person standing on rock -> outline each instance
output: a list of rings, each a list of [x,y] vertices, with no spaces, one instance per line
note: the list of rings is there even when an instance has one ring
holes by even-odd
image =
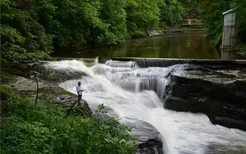
[[[81,105],[82,92],[85,90],[82,89],[81,82],[78,82],[78,86],[77,84],[76,89],[78,96],[78,105]]]

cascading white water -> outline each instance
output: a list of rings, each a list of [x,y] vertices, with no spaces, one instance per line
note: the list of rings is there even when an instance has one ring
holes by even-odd
[[[207,154],[210,146],[215,146],[215,150],[225,153],[222,151],[234,151],[237,153],[246,153],[246,132],[235,129],[230,129],[217,125],[212,124],[206,115],[171,111],[163,108],[162,100],[167,80],[166,76],[172,71],[174,67],[183,67],[181,66],[174,66],[166,68],[140,68],[133,62],[123,63],[112,62],[107,62],[106,65],[102,64],[97,64],[90,68],[85,67],[81,61],[71,61],[49,62],[48,66],[61,69],[68,66],[72,69],[76,69],[81,68],[82,71],[88,72],[91,76],[83,77],[79,80],[71,80],[60,84],[60,86],[71,92],[75,93],[75,87],[78,81],[81,81],[85,91],[82,98],[87,101],[92,108],[99,104],[103,104],[113,109],[114,113],[116,113],[122,122],[127,121],[128,118],[145,121],[151,124],[160,132],[166,143],[165,151],[171,154]],[[211,154],[216,152],[212,150]],[[181,69],[176,69],[180,71]]]

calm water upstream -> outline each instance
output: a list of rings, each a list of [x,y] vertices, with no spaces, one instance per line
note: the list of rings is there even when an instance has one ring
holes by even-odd
[[[158,58],[172,58],[207,59],[221,59],[221,55],[219,51],[215,47],[211,46],[206,38],[206,34],[202,33],[188,33],[184,34],[177,34],[165,35],[140,39],[132,40],[127,41],[126,43],[118,47],[110,48],[105,48],[85,50],[78,50],[70,49],[70,51],[66,50],[59,54],[53,56],[80,58],[80,57],[87,58],[91,58],[99,56],[102,58],[125,57],[135,57]]]

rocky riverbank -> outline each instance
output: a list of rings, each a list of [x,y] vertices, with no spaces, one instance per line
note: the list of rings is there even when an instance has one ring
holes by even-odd
[[[203,113],[207,115],[210,119],[212,123],[222,125],[231,128],[238,128],[246,131],[246,68],[236,68],[232,69],[222,68],[211,68],[200,66],[202,67],[189,67],[186,71],[181,74],[173,73],[170,77],[170,81],[166,89],[165,93],[164,108],[171,109],[177,111],[185,111],[197,113]]]
[[[77,96],[73,94],[58,86],[62,82],[73,79],[77,79],[83,76],[88,76],[87,72],[78,71],[80,70],[75,71],[68,68],[66,69],[43,67],[45,64],[44,62],[34,63],[26,63],[13,63],[3,67],[1,74],[1,84],[11,87],[15,92],[22,96],[27,97],[36,98],[37,90],[37,83],[34,76],[33,72],[35,72],[38,77],[38,99],[44,100],[55,103],[60,106],[63,106],[66,110],[70,110],[74,103],[77,99]],[[163,143],[158,131],[150,124],[139,121],[139,124],[134,123],[130,120],[123,124],[133,129],[132,134],[137,140],[137,147],[133,153],[140,154],[164,154],[163,147]],[[85,100],[83,100],[83,106],[76,106],[72,109],[76,112],[82,112],[81,116],[89,116],[94,115],[92,110],[89,106]],[[104,111],[107,112],[107,109]],[[61,100],[61,96],[63,99]]]
[[[237,128],[242,130],[246,130],[246,106],[245,102],[246,98],[246,72],[245,61],[226,61],[212,60],[214,61],[204,60],[152,59],[137,59],[131,58],[130,60],[136,62],[131,62],[138,69],[149,67],[170,67],[169,72],[166,76],[145,76],[145,81],[150,80],[154,82],[157,81],[157,78],[163,78],[168,81],[164,90],[164,94],[159,96],[163,97],[164,108],[172,110],[186,112],[203,113],[208,116],[212,123],[217,124],[231,128]],[[68,109],[70,108],[76,99],[76,95],[70,93],[59,87],[59,83],[62,83],[68,80],[79,79],[83,76],[90,77],[90,70],[81,68],[85,66],[79,65],[70,69],[65,60],[62,65],[58,62],[47,65],[44,62],[37,64],[28,63],[30,64],[9,65],[8,69],[10,73],[15,73],[19,77],[9,77],[13,79],[7,84],[23,95],[30,97],[36,97],[36,82],[33,74],[31,73],[36,72],[39,76],[39,98],[49,100],[55,101]],[[132,135],[139,141],[135,153],[149,153],[151,154],[157,151],[160,154],[164,153],[162,149],[165,149],[165,139],[161,139],[158,134],[160,134],[153,126],[148,123],[140,121],[133,123],[131,119],[124,123],[125,124],[133,129]],[[110,107],[104,112],[114,112]],[[60,96],[64,96],[65,100],[60,101]],[[156,77],[156,80],[151,80],[155,77]],[[149,89],[140,89],[144,91]],[[137,76],[140,77],[141,73]],[[151,90],[156,90],[155,88]]]
[[[176,28],[178,29],[163,30],[153,30],[149,32],[149,36],[151,37],[153,36],[168,35],[173,34],[188,33],[204,33],[204,34],[206,33],[206,29],[201,29],[203,28],[197,29],[188,29]]]
[[[157,81],[162,79],[161,75],[157,76],[152,76],[151,73],[143,79],[142,83],[147,83],[140,86],[144,90],[148,90],[145,85],[148,84],[147,81],[152,84],[151,86],[154,91],[160,95],[166,109],[185,112],[204,113],[209,117],[212,123],[217,124],[231,128],[236,128],[246,130],[246,64],[246,60],[211,60],[173,59],[151,58],[152,59],[144,58],[126,58],[116,58],[113,60],[117,60],[123,63],[124,62],[131,61],[132,66],[137,66],[142,69],[146,69],[152,67],[171,67],[170,71],[165,78],[169,80],[162,96],[159,89],[157,88],[159,84]]]

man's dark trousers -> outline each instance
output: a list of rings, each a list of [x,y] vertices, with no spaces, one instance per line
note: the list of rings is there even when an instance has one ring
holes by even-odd
[[[78,105],[81,105],[81,101],[82,95],[78,95]]]

